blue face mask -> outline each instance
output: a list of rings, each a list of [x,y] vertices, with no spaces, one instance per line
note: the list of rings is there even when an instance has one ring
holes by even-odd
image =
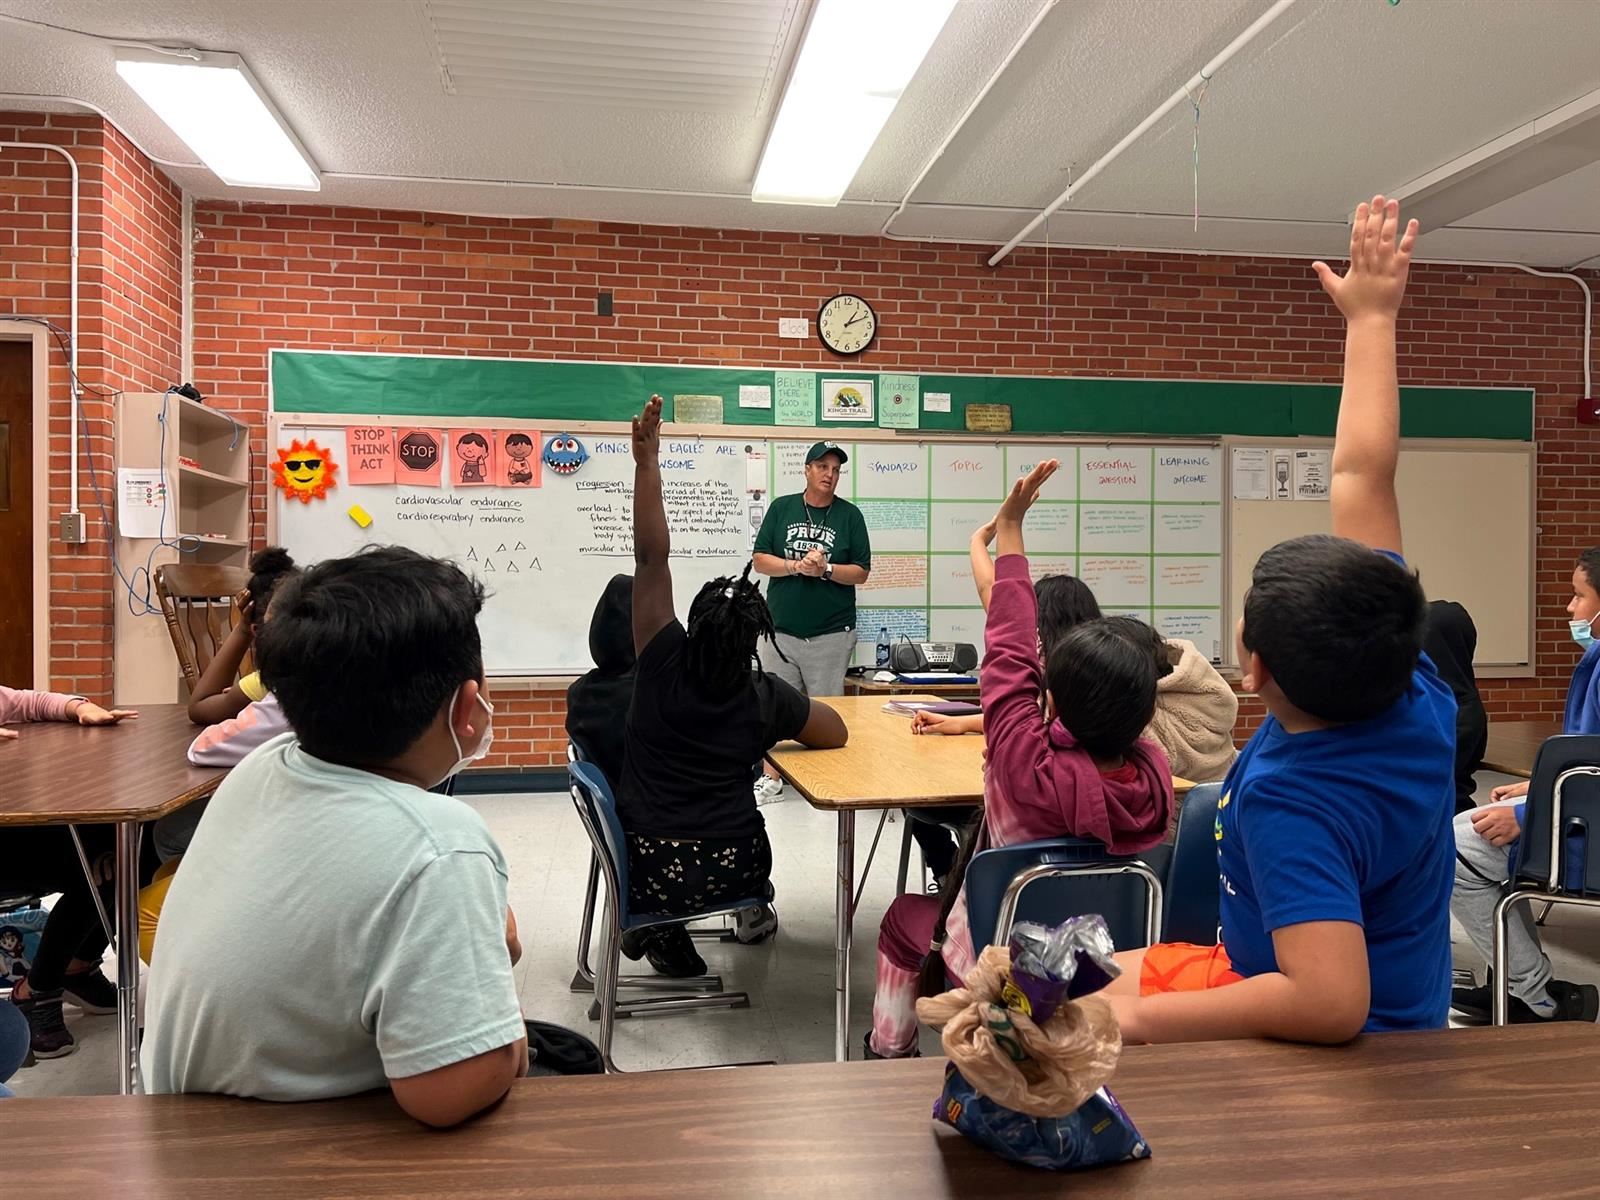
[[[1569,626],[1572,638],[1579,646],[1586,650],[1596,642],[1591,629],[1593,618],[1585,620],[1569,620]]]

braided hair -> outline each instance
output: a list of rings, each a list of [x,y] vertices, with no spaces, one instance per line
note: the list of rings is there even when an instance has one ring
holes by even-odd
[[[776,632],[770,611],[756,583],[750,581],[751,562],[747,563],[740,577],[722,576],[705,583],[691,604],[688,613],[686,659],[692,683],[704,694],[717,699],[731,696],[748,678],[753,665],[759,670],[756,654],[758,641],[764,638],[776,647]]]

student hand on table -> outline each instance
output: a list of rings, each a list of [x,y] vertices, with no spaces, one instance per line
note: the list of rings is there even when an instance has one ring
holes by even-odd
[[[961,735],[971,732],[982,732],[981,716],[966,715],[960,716],[933,712],[926,710],[919,710],[913,715],[911,729],[913,734],[926,734],[930,733],[951,736]]]
[[[1530,787],[1530,781],[1525,780],[1517,783],[1499,786],[1493,789],[1490,794],[1491,803],[1509,799],[1521,798],[1527,795]]]
[[[1141,1033],[1141,1021],[1140,1014],[1144,1001],[1142,997],[1103,991],[1097,994],[1109,1004],[1117,1018],[1124,1045],[1143,1042],[1147,1040]]]
[[[8,728],[0,727],[0,740],[15,740],[19,738],[19,732]]]
[[[1481,807],[1473,812],[1470,819],[1475,831],[1494,847],[1506,846],[1521,837],[1521,827],[1517,819],[1515,807],[1507,805]]]
[[[136,719],[138,715],[137,710],[123,710],[119,709],[107,710],[86,700],[76,700],[69,702],[67,708],[68,717],[83,726],[114,725],[126,719]]]

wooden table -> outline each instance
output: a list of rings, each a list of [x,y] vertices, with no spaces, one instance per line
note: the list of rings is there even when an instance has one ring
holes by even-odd
[[[847,746],[835,750],[810,750],[790,741],[776,746],[767,756],[780,775],[815,808],[838,814],[835,943],[836,1061],[846,1061],[849,1054],[849,984],[854,898],[855,814],[861,810],[885,810],[909,807],[974,806],[982,803],[984,787],[984,738],[977,736],[914,736],[907,716],[883,712],[883,696],[849,696],[825,700],[842,715],[851,735]],[[1195,786],[1188,780],[1174,779],[1175,791],[1182,795]],[[930,700],[934,697],[923,695],[902,698]]]
[[[1545,740],[1562,733],[1563,727],[1560,721],[1505,721],[1490,719],[1487,744],[1482,766],[1488,769],[1524,778],[1530,778],[1538,750]]]
[[[185,752],[197,733],[182,704],[142,706],[139,717],[112,727],[83,727],[73,723],[49,722],[24,725],[17,740],[0,741],[0,825],[116,824],[115,889],[118,977],[119,1052],[122,1092],[132,1092],[137,1069],[138,917],[138,829],[141,822],[157,819],[211,793],[226,773],[226,769],[192,767]]]
[[[213,1097],[69,1097],[4,1101],[6,1140],[19,1148],[5,1171],[8,1193],[16,1196],[296,1200],[306,1197],[675,1198],[698,1200],[826,1196],[830,1200],[1023,1196],[1342,1197],[1383,1195],[1570,1196],[1592,1189],[1600,1167],[1600,1030],[1563,1023],[1372,1036],[1340,1048],[1300,1047],[1266,1041],[1127,1048],[1111,1087],[1153,1150],[1150,1160],[1063,1175],[1005,1163],[929,1118],[945,1063],[938,1059],[522,1080],[499,1108],[447,1134],[424,1131],[382,1093],[343,1101],[281,1105]]]
[[[932,695],[947,700],[970,699],[976,701],[979,695],[979,686],[976,682],[940,684],[902,682],[898,680],[890,681],[876,681],[867,676],[847,676],[844,687],[846,696],[858,695],[899,696],[914,694]]]

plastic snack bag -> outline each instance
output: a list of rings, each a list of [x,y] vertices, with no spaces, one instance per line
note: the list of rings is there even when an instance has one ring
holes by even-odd
[[[1101,917],[1087,915],[1050,928],[1029,924],[1017,925],[1007,947],[987,947],[960,989],[917,1001],[919,1019],[942,1031],[942,1046],[952,1061],[932,1115],[991,1151],[1013,1161],[1054,1169],[1075,1169],[1148,1157],[1151,1151],[1128,1116],[1104,1086],[1120,1057],[1121,1039],[1114,1014],[1105,1000],[1092,995],[1119,972],[1112,960],[1112,943]]]

